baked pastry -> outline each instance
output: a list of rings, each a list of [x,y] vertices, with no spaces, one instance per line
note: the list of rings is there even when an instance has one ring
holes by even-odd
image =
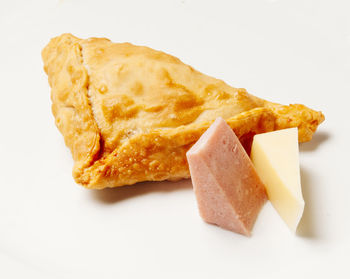
[[[72,153],[74,161],[73,175],[76,181],[86,187],[97,189],[126,185],[148,180],[152,181],[173,180],[190,177],[185,153],[218,116],[224,118],[244,145],[248,146],[254,134],[291,127],[299,127],[299,142],[309,141],[318,126],[324,119],[323,114],[299,104],[286,106],[266,101],[249,94],[245,89],[233,88],[222,81],[200,73],[171,55],[145,47],[133,45],[129,43],[113,43],[107,39],[101,38],[80,39],[70,34],[64,34],[51,40],[42,53],[44,68],[48,76],[51,88],[52,110],[58,127]]]

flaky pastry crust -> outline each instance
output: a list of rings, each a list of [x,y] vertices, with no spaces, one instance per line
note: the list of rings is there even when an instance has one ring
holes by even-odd
[[[300,142],[309,141],[318,126],[324,119],[323,114],[299,104],[286,106],[266,101],[249,94],[245,89],[233,88],[222,81],[200,73],[171,55],[145,47],[137,46],[127,43],[113,43],[107,39],[101,38],[80,39],[70,34],[64,34],[51,40],[42,52],[45,70],[48,75],[51,88],[52,110],[57,125],[72,153],[74,161],[73,175],[77,183],[89,188],[99,189],[132,184],[142,181],[176,180],[190,177],[185,153],[219,115],[224,118],[247,148],[254,134],[292,127],[298,127]]]

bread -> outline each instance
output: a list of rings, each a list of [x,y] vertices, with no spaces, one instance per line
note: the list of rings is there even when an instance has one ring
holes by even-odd
[[[223,117],[234,131],[243,144],[249,148],[249,144],[254,134],[291,127],[299,127],[299,142],[309,141],[318,126],[324,119],[323,114],[299,104],[286,106],[266,101],[249,94],[245,89],[233,88],[222,81],[200,73],[173,56],[146,47],[136,46],[129,43],[113,43],[107,39],[101,38],[80,39],[70,34],[64,34],[51,40],[41,53],[51,89],[52,109],[58,127],[72,153],[74,161],[73,175],[77,183],[89,188],[99,189],[132,184],[142,181],[176,180],[189,177],[189,171],[185,153],[218,116]]]

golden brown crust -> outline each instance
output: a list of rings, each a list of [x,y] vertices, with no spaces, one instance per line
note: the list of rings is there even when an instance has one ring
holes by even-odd
[[[70,148],[75,162],[75,169],[82,170],[93,163],[98,155],[100,148],[100,137],[99,130],[92,114],[91,108],[87,94],[89,83],[89,78],[86,70],[82,63],[80,40],[70,35],[66,34],[51,40],[47,47],[43,50],[42,55],[44,62],[44,67],[45,71],[48,75],[51,88],[52,110],[55,117],[56,125],[64,137],[66,145]]]
[[[185,153],[218,116],[223,117],[233,129],[242,142],[249,142],[254,134],[291,127],[299,127],[299,142],[310,140],[317,127],[324,119],[323,113],[312,110],[302,105],[285,106],[269,102],[250,95],[245,90],[231,87],[219,80],[200,73],[173,56],[145,47],[135,46],[127,43],[119,44],[113,43],[106,39],[96,38],[81,40],[69,34],[65,34],[51,40],[42,53],[45,67],[52,90],[53,113],[58,127],[65,139],[67,146],[71,149],[75,163],[73,174],[77,182],[89,188],[101,188],[125,185],[147,180],[181,179],[189,176]]]

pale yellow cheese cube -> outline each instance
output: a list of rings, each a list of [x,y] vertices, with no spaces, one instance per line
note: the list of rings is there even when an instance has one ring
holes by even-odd
[[[290,229],[295,232],[304,210],[304,202],[301,189],[299,159],[298,132],[297,128],[291,128],[272,132],[255,135],[253,140],[251,152],[251,159],[255,167],[258,174],[265,185],[269,200]]]

